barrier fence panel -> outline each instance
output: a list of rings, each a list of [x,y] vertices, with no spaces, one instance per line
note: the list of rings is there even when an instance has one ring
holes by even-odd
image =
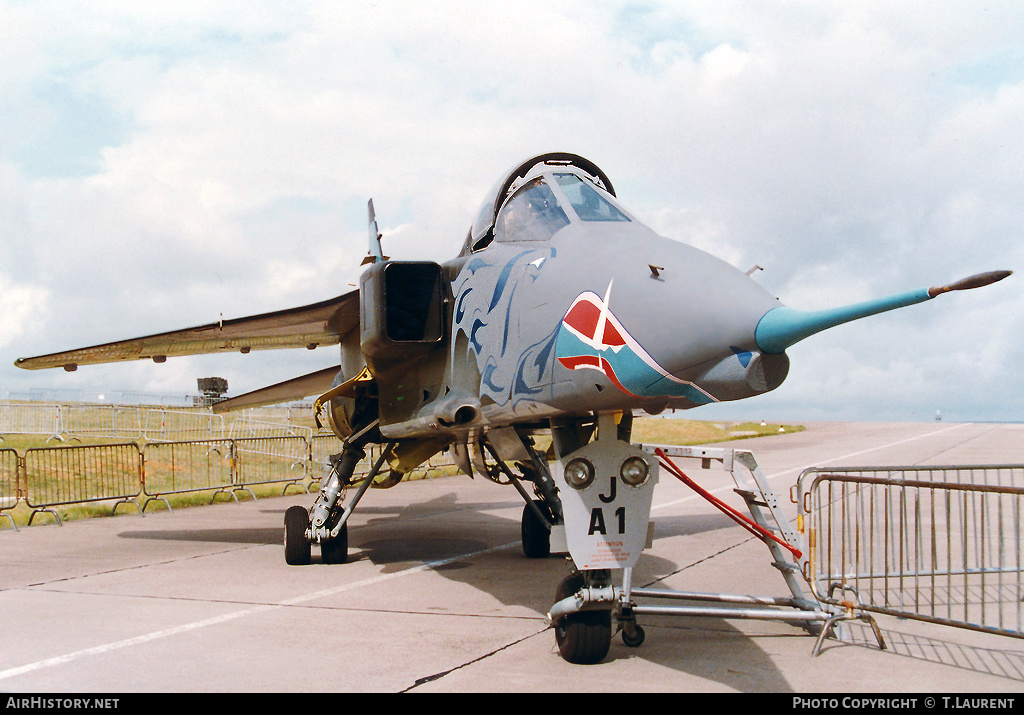
[[[285,423],[260,421],[244,418],[236,418],[231,421],[228,436],[233,439],[238,439],[258,437],[288,437],[301,436],[311,440],[313,434],[312,428]]]
[[[235,447],[235,486],[250,486],[259,484],[278,483],[285,483],[284,490],[290,484],[298,484],[306,479],[310,456],[310,443],[305,437],[291,436],[280,436],[276,437],[256,437],[231,440]]]
[[[141,439],[144,433],[143,416],[141,410],[129,407],[117,407],[114,414],[113,432],[112,436],[120,438],[136,438]]]
[[[24,489],[26,502],[33,510],[32,519],[38,511],[49,511],[60,521],[52,507],[79,503],[115,500],[114,511],[119,503],[131,503],[142,509],[134,499],[142,493],[142,463],[141,452],[135,443],[35,448],[26,450],[24,458]]]
[[[64,405],[60,407],[62,430],[64,434],[79,436],[107,437],[131,439],[141,438],[143,434],[142,411],[136,408],[110,405]]]
[[[342,443],[334,434],[319,434],[313,436],[310,440],[310,459],[315,472],[328,463],[328,458],[332,455],[342,451]]]
[[[309,475],[314,482],[319,483],[330,464],[330,457],[342,451],[342,442],[332,434],[319,434],[310,437],[310,458]],[[380,455],[382,447],[371,443],[364,448],[366,456],[358,463],[353,474],[356,479],[369,472],[372,465]]]
[[[282,494],[293,484],[307,490],[318,484],[329,465],[329,457],[340,450],[342,444],[332,435],[311,435],[301,428],[302,436],[286,436],[167,441],[151,441],[141,448],[135,443],[28,448],[22,459],[13,449],[0,449],[0,512],[14,508],[22,498],[32,510],[29,524],[38,511],[49,511],[61,523],[53,507],[81,503],[111,500],[134,503],[142,513],[152,500],[161,500],[170,508],[167,495],[213,490],[211,501],[221,492],[231,493],[260,484],[283,484]],[[164,435],[189,424],[201,431],[217,427],[217,421],[204,419],[209,415],[167,410],[148,410],[147,431],[159,420]],[[99,433],[123,420],[116,409],[89,415],[89,423],[82,422],[86,415],[70,412],[80,429]],[[441,476],[454,466],[450,454],[438,454],[413,471],[413,478],[421,472],[428,476]],[[366,473],[382,448],[372,444],[356,469],[356,479]],[[167,415],[184,415],[185,422],[167,427]],[[383,479],[378,486],[391,486],[397,482]],[[141,506],[136,498],[146,497]]]
[[[17,451],[13,449],[0,449],[0,509],[9,509],[16,505],[20,498],[21,492],[20,471],[17,466],[19,461]]]
[[[115,424],[115,407],[111,406],[86,405],[65,405],[60,407],[62,416],[62,431],[67,434],[82,436],[116,436]]]
[[[221,438],[225,436],[224,418],[209,411],[188,411],[168,409],[151,409],[146,414],[143,435],[147,440],[178,441],[187,439],[200,440]]]
[[[15,449],[0,449],[0,516],[6,517],[10,522],[13,528],[17,529],[12,516],[1,513],[6,510],[14,508],[20,500],[21,492],[19,458]]]
[[[223,491],[232,488],[234,472],[233,466],[234,452],[232,441],[224,439],[171,442],[153,442],[146,444],[143,450],[144,476],[144,492],[147,497],[143,509],[154,499],[163,501],[170,507],[164,495],[210,490]]]
[[[210,409],[193,409],[103,404],[69,404],[0,402],[0,434],[37,434],[57,438],[66,435],[178,441],[189,439],[203,439],[281,436],[304,436],[312,439],[314,432],[311,427],[301,424],[302,411],[292,408],[284,410],[247,410],[227,424],[223,415],[214,414]]]
[[[1024,638],[1024,596],[1022,540],[1024,497],[1024,464],[960,467],[888,467],[806,471],[800,478],[801,507],[809,544],[809,579],[817,599],[841,607],[852,600],[862,610]]]
[[[438,453],[434,455],[418,468],[424,470],[428,476],[440,477],[449,474],[449,469],[454,470],[456,467],[453,454],[450,449]]]
[[[61,408],[56,405],[21,403],[12,403],[8,404],[0,404],[0,432],[12,434],[29,434],[46,435],[52,437],[59,435],[62,431]]]

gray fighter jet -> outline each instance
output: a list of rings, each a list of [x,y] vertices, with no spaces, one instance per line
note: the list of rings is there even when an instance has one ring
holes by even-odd
[[[560,653],[570,662],[597,662],[609,652],[613,609],[612,573],[634,565],[647,541],[652,494],[659,464],[630,439],[632,415],[748,398],[781,386],[790,368],[785,349],[812,334],[852,320],[931,299],[942,293],[986,285],[1011,275],[1008,270],[984,274],[942,287],[921,289],[837,309],[803,313],[784,306],[745,273],[700,250],[656,234],[620,204],[609,178],[592,161],[561,151],[530,158],[502,177],[485,199],[458,256],[444,263],[391,260],[384,256],[371,201],[369,205],[369,252],[359,290],[314,305],[16,361],[18,367],[76,369],[78,365],[203,353],[340,345],[340,365],[216,404],[215,412],[320,395],[314,406],[342,442],[311,508],[291,507],[284,517],[285,558],[291,565],[311,562],[311,544],[318,544],[324,563],[345,562],[348,554],[347,520],[373,480],[389,486],[439,451],[450,450],[462,471],[513,485],[523,495],[522,540],[524,553],[533,559],[568,550],[575,567],[557,589],[557,602],[575,596],[580,609],[559,614],[554,623]],[[371,443],[384,446],[367,478],[353,476]],[[551,449],[540,449],[534,437],[550,433]],[[358,487],[345,504],[341,494],[358,482]]]

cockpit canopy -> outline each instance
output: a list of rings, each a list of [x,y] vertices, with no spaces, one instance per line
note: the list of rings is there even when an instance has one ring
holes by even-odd
[[[569,219],[559,203],[558,198],[547,184],[543,176],[533,179],[523,186],[502,206],[493,230],[496,240],[545,241],[569,223]]]
[[[517,167],[493,188],[484,202],[470,231],[464,252],[479,250],[493,241],[545,241],[574,220],[591,221],[630,221],[629,216],[613,203],[614,191],[605,174],[593,163],[575,154],[553,153],[535,157]]]

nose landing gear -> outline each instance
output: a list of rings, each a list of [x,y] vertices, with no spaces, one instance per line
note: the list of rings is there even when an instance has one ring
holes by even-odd
[[[654,487],[658,477],[658,463],[638,446],[629,443],[629,421],[615,422],[614,415],[601,413],[598,418],[597,439],[581,446],[585,432],[579,426],[563,425],[554,431],[559,459],[551,467],[562,498],[564,526],[560,535],[572,559],[575,571],[562,581],[556,592],[556,601],[548,615],[554,630],[560,655],[569,662],[579,664],[598,663],[608,654],[613,633],[613,617],[621,627],[625,644],[637,647],[644,641],[644,632],[636,623],[628,596],[631,571],[649,541],[649,520]],[[623,570],[624,588],[614,587],[611,573],[618,568]]]

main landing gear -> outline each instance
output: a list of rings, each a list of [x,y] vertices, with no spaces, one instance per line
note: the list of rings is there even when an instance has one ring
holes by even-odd
[[[345,563],[348,558],[348,543],[347,520],[383,465],[387,450],[382,450],[381,455],[361,483],[346,507],[340,498],[345,489],[354,483],[353,476],[357,465],[365,456],[364,445],[369,441],[368,436],[378,427],[375,421],[361,431],[353,435],[345,442],[341,453],[331,457],[330,470],[322,480],[320,493],[311,509],[296,505],[286,510],[284,521],[284,546],[286,563],[290,565],[305,565],[311,562],[311,545],[316,542],[320,546],[322,562],[330,564]]]
[[[478,468],[486,477],[499,484],[511,484],[526,501],[521,518],[521,535],[523,552],[529,558],[536,559],[547,558],[551,553],[551,532],[563,523],[562,506],[557,487],[548,466],[545,456],[536,450],[532,438],[521,436],[509,427],[501,430],[493,430],[486,438],[481,436],[478,443],[480,450]],[[522,481],[532,482],[534,495],[530,495]],[[483,454],[485,450],[494,460],[494,464],[489,464]],[[516,475],[508,465],[511,460],[521,474]]]

